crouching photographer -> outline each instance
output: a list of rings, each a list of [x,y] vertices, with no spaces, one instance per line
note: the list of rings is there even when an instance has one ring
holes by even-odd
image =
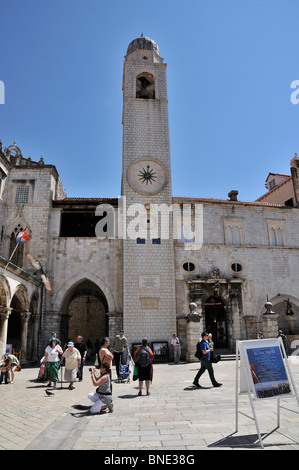
[[[93,385],[97,388],[95,393],[89,393],[88,398],[94,403],[90,409],[90,413],[93,414],[99,413],[107,408],[111,414],[112,410],[113,411],[111,386],[110,371],[109,365],[105,363],[102,363],[100,369],[101,376],[95,376],[95,369],[89,369],[91,376]]]

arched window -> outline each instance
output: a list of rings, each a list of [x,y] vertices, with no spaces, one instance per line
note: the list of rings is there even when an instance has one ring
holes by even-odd
[[[23,243],[19,243],[17,248],[17,243],[16,238],[20,231],[21,231],[26,227],[24,227],[20,224],[18,224],[11,233],[10,236],[9,256],[8,258],[9,260],[12,255],[11,263],[15,264],[17,266],[22,267],[23,265],[24,245]]]
[[[227,230],[227,244],[229,245],[233,245],[233,234],[231,226],[228,225],[226,228]]]
[[[270,242],[271,246],[278,246],[283,247],[284,245],[283,234],[281,229],[276,227],[270,229]]]
[[[181,238],[180,243],[183,244],[191,243],[191,244],[195,242],[194,226],[191,224],[189,225],[185,224],[181,224]]]
[[[136,77],[136,98],[145,99],[155,99],[155,81],[153,75],[147,72],[143,72]]]
[[[240,230],[238,226],[235,226],[233,227],[229,225],[227,227],[227,244],[230,245],[241,245],[241,243]]]
[[[235,245],[239,246],[243,244],[244,243],[243,226],[243,219],[239,218],[224,218],[224,226],[225,244],[228,245]]]
[[[282,231],[279,227],[276,234],[277,238],[277,246],[284,246],[283,240],[283,236]]]
[[[239,227],[235,226],[234,229],[234,245],[241,245],[240,231]]]
[[[270,246],[282,247],[286,246],[286,238],[285,225],[285,221],[283,220],[274,220],[268,219],[267,221],[268,229],[268,233]]]
[[[275,232],[274,228],[271,228],[270,234],[271,238],[271,245],[273,246],[277,246],[277,244]]]

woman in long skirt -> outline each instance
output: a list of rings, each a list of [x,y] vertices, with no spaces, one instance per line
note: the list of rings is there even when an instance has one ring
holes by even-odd
[[[44,380],[49,380],[48,386],[51,386],[53,381],[55,388],[59,379],[58,375],[60,362],[59,355],[63,353],[61,348],[58,343],[57,339],[53,337],[50,341],[45,351],[45,364],[46,362],[44,373]]]
[[[74,347],[74,343],[72,342],[68,342],[67,347],[67,348],[64,352],[61,360],[65,359],[65,372],[64,377],[66,381],[70,382],[69,389],[69,390],[73,390],[74,389],[73,384],[75,381],[77,376],[77,372],[80,368],[81,362],[81,355],[79,351]]]

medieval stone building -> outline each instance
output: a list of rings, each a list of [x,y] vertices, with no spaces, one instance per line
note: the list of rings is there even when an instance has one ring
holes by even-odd
[[[299,182],[298,177],[299,159],[296,155],[291,162],[290,176],[270,173],[266,181],[268,192],[252,203],[239,201],[235,189],[223,200],[173,197],[171,189],[171,168],[169,142],[166,66],[156,43],[149,38],[140,37],[130,43],[125,57],[123,76],[123,137],[121,198],[67,198],[56,167],[24,156],[16,143],[0,149],[0,216],[1,236],[0,269],[0,354],[11,344],[17,352],[21,347],[23,360],[35,360],[41,356],[53,330],[63,342],[80,335],[94,343],[104,335],[112,337],[123,327],[130,344],[138,343],[145,335],[150,342],[169,342],[173,332],[177,332],[183,347],[183,356],[192,361],[194,342],[200,331],[206,329],[212,332],[217,348],[234,351],[236,340],[254,338],[258,330],[265,330],[265,335],[272,336],[280,328],[294,339],[299,330],[299,298],[298,289],[299,267]],[[45,287],[41,274],[28,258],[28,253],[40,262],[51,283],[51,289]],[[17,244],[16,236],[25,229],[31,241]],[[190,303],[195,311],[190,315]]]

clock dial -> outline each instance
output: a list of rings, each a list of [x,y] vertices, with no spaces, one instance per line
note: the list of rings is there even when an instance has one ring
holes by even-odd
[[[149,158],[144,158],[138,160],[131,164],[128,170],[128,181],[131,187],[137,192],[141,194],[150,195],[155,194],[159,192],[166,186],[167,182],[167,171],[163,165],[155,159]]]

